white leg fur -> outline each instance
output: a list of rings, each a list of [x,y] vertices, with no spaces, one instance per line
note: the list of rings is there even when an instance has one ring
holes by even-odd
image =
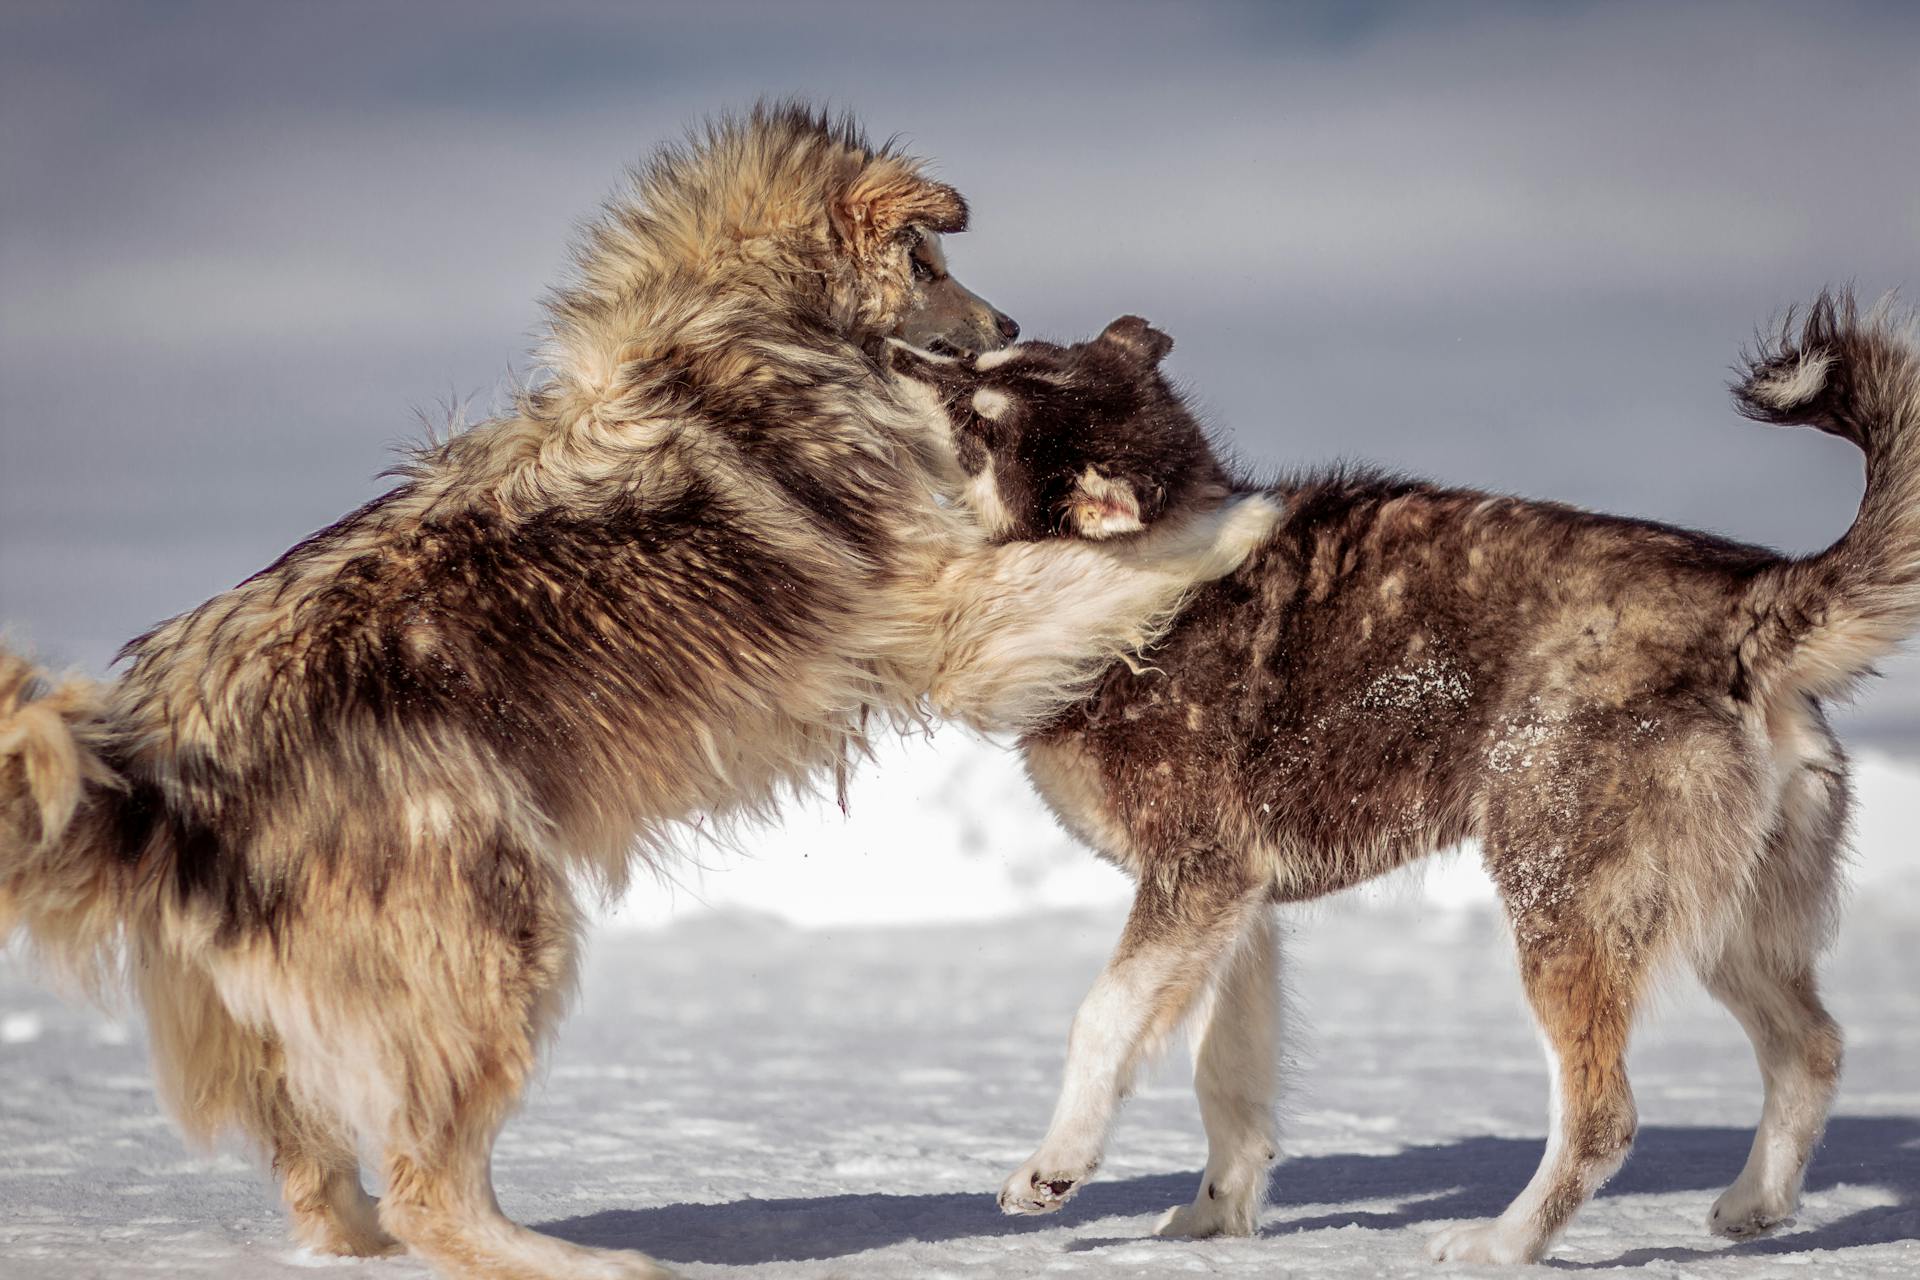
[[[1747,1029],[1759,1060],[1765,1088],[1763,1111],[1748,1158],[1738,1178],[1713,1206],[1708,1223],[1714,1233],[1737,1239],[1760,1235],[1789,1219],[1796,1209],[1808,1159],[1824,1128],[1835,1089],[1834,1076],[1810,1067],[1805,1039],[1783,1035],[1783,1029],[1797,1024],[1815,1035],[1837,1035],[1828,1028],[1819,1028],[1792,993],[1779,989],[1765,974],[1750,969],[1735,973],[1730,965],[1722,974],[1716,989]]]
[[[1839,848],[1847,797],[1837,764],[1797,772],[1783,791],[1780,827],[1769,844],[1751,896],[1719,959],[1701,972],[1707,987],[1741,1022],[1754,1047],[1765,1089],[1762,1117],[1742,1173],[1711,1209],[1708,1224],[1714,1233],[1739,1240],[1764,1233],[1788,1219],[1796,1209],[1807,1163],[1823,1131],[1837,1084],[1843,1047],[1840,1032],[1818,998],[1814,961],[1838,888]]]
[[[1163,1236],[1251,1235],[1256,1229],[1276,1151],[1274,1097],[1278,1082],[1277,1054],[1280,1031],[1279,957],[1272,910],[1256,908],[1219,981],[1196,1043],[1195,1084],[1209,1146],[1207,1165],[1193,1203],[1175,1208],[1160,1222],[1156,1233]]]
[[[1049,1129],[1037,1152],[1006,1181],[998,1199],[1004,1213],[1043,1214],[1061,1208],[1098,1166],[1113,1118],[1140,1068],[1168,1035],[1185,1020],[1198,996],[1210,984],[1261,894],[1215,897],[1203,902],[1183,902],[1178,885],[1143,885],[1117,952],[1082,1003],[1072,1026],[1063,1086]],[[1172,902],[1185,909],[1172,923],[1166,918]]]
[[[1132,1078],[1146,1056],[1144,1043],[1154,1011],[1155,994],[1171,976],[1177,957],[1161,954],[1110,965],[1093,986],[1073,1020],[1062,1089],[1049,1128],[1037,1152],[1007,1180],[998,1198],[1003,1211],[1012,1214],[1044,1214],[1062,1207],[1099,1164],[1114,1115],[1132,1085]]]
[[[946,638],[930,687],[932,707],[943,717],[960,719],[984,731],[1018,731],[1041,724],[1082,696],[1089,682],[1114,661],[1158,640],[1192,587],[1231,573],[1269,536],[1281,509],[1267,496],[1252,494],[1187,520],[1156,527],[1139,537],[1116,542],[1058,539],[1002,545],[950,565],[940,591],[944,614],[934,632]]]

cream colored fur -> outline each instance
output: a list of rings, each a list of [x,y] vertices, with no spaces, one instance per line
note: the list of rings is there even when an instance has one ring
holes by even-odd
[[[964,224],[965,204],[909,159],[803,109],[775,106],[717,126],[657,158],[586,232],[575,279],[553,296],[545,372],[507,413],[417,452],[394,491],[302,544],[250,580],[131,642],[120,679],[45,686],[22,661],[0,653],[0,928],[57,968],[107,987],[125,965],[149,1017],[159,1091],[187,1135],[208,1142],[237,1129],[272,1165],[298,1237],[325,1251],[377,1255],[403,1246],[448,1276],[520,1280],[664,1276],[642,1255],[580,1249],[512,1225],[494,1202],[488,1156],[560,1020],[574,983],[584,892],[620,890],[689,828],[708,834],[776,814],[783,797],[842,781],[876,725],[920,720],[932,706],[985,727],[1017,729],[1052,711],[1096,667],[1151,637],[1188,585],[1237,566],[1259,521],[1228,520],[1128,552],[994,548],[964,505],[944,414],[882,376],[872,354],[890,334],[978,349],[1009,337],[1012,324],[952,279],[935,238]],[[378,1161],[379,1205],[361,1185],[360,1154]]]
[[[1084,696],[1087,685],[1114,660],[1146,650],[1171,622],[1192,587],[1230,573],[1269,535],[1280,509],[1263,495],[1251,495],[1164,525],[1134,540],[1093,543],[1065,540],[1007,544],[948,569],[941,594],[946,604],[936,632],[943,637],[939,665],[930,683],[934,711],[986,730],[1021,729],[1043,722]]]

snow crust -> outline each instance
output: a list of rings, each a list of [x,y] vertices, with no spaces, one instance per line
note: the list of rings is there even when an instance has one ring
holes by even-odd
[[[806,927],[992,920],[1023,912],[1109,907],[1130,901],[1131,885],[1124,875],[1088,853],[1059,828],[1024,777],[1017,751],[960,731],[943,730],[933,736],[882,742],[852,780],[845,813],[829,798],[794,805],[779,828],[751,831],[733,848],[696,843],[666,869],[670,883],[641,885],[602,916],[611,928],[651,927],[717,909],[748,910]],[[1863,751],[1853,759],[1857,799],[1854,882],[1861,892],[1901,894],[1920,903],[1920,763]],[[1426,861],[1351,894],[1364,900],[1462,908],[1493,903],[1492,889],[1471,846]]]
[[[1038,1140],[1050,1109],[1073,1010],[1116,937],[1128,886],[1047,823],[1009,756],[974,742],[888,748],[852,789],[850,817],[817,805],[662,908],[643,884],[592,943],[580,1001],[525,1112],[507,1127],[495,1166],[507,1212],[575,1241],[646,1249],[695,1277],[903,1277],[1430,1276],[1424,1240],[1452,1220],[1494,1215],[1531,1174],[1546,1125],[1546,1073],[1525,1013],[1504,928],[1473,860],[1285,914],[1293,1010],[1282,1159],[1258,1238],[1201,1243],[1152,1240],[1156,1216],[1193,1195],[1206,1149],[1184,1062],[1168,1062],[1127,1108],[1099,1178],[1057,1217],[1002,1218],[992,1192]],[[1827,971],[1827,992],[1850,1040],[1843,1092],[1799,1219],[1773,1237],[1733,1246],[1705,1232],[1707,1207],[1739,1170],[1760,1105],[1759,1077],[1739,1028],[1687,982],[1647,1018],[1631,1059],[1643,1130],[1635,1154],[1548,1261],[1607,1274],[1667,1277],[1905,1277],[1920,1273],[1920,875],[1920,768],[1874,755],[1860,760],[1859,889]],[[154,1105],[139,1022],[61,1003],[11,961],[0,964],[0,1271],[3,1280],[165,1276],[237,1280],[328,1275],[417,1280],[426,1270],[407,1258],[355,1264],[314,1257],[289,1245],[270,1186],[243,1154],[189,1152]]]

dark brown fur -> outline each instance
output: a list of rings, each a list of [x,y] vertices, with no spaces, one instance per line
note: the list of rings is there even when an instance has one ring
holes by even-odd
[[[913,717],[932,683],[954,567],[984,546],[978,529],[946,500],[954,472],[942,422],[895,396],[873,354],[903,334],[969,351],[1001,344],[1014,326],[947,275],[935,233],[965,226],[965,202],[906,157],[804,107],[773,104],[662,153],[586,234],[576,277],[550,300],[549,373],[507,413],[417,453],[394,490],[305,541],[251,579],[129,643],[117,682],[50,687],[0,652],[0,940],[21,932],[42,957],[106,986],[124,958],[149,1017],[159,1089],[192,1137],[239,1129],[273,1162],[300,1237],[323,1251],[369,1255],[407,1246],[450,1276],[626,1280],[667,1274],[643,1255],[582,1249],[515,1227],[499,1215],[488,1156],[570,994],[584,881],[616,889],[682,825],[756,816],[849,765],[869,717]],[[358,1148],[382,1161],[386,1191],[377,1208],[360,1184]]]
[[[1253,901],[1293,901],[1332,893],[1473,837],[1511,917],[1528,994],[1557,1064],[1561,1128],[1534,1184],[1497,1224],[1458,1228],[1436,1243],[1436,1257],[1531,1261],[1625,1155],[1636,1125],[1623,1059],[1634,1010],[1663,959],[1684,953],[1748,1026],[1769,1077],[1769,1107],[1748,1173],[1715,1210],[1715,1229],[1750,1234],[1786,1215],[1833,1088],[1839,1038],[1816,995],[1812,961],[1831,915],[1847,795],[1845,763],[1819,706],[1920,618],[1920,354],[1882,318],[1862,322],[1849,301],[1824,300],[1757,360],[1738,393],[1746,411],[1780,422],[1812,421],[1866,448],[1870,483],[1859,523],[1832,552],[1803,561],[1683,529],[1356,471],[1314,473],[1268,489],[1285,510],[1273,535],[1237,573],[1200,588],[1145,662],[1113,667],[1085,703],[1023,741],[1033,778],[1067,826],[1135,875],[1141,890],[1111,967],[1076,1021],[1067,1092],[1043,1148],[1001,1195],[1010,1212],[1056,1209],[1096,1160],[1111,1101],[1087,1080],[1116,1079],[1212,985]],[[1170,509],[1150,495],[1212,488],[1224,473],[1157,366],[1167,345],[1130,317],[1074,348],[1032,343],[979,362],[895,366],[942,391],[974,471],[991,477],[1009,536],[1091,532],[1052,514],[1083,490],[1134,490],[1146,523]],[[1210,1097],[1201,1085],[1214,1157],[1201,1196],[1167,1223],[1178,1234],[1249,1229],[1258,1198],[1245,1153],[1268,1144],[1261,1108]],[[1213,1208],[1216,1167],[1238,1171],[1234,1214]],[[1797,1165],[1763,1164],[1769,1143],[1798,1151]]]
[[[21,933],[39,956],[102,987],[117,985],[123,960],[147,1013],[159,1092],[193,1138],[239,1129],[273,1164],[300,1238],[324,1252],[373,1255],[405,1246],[449,1275],[519,1280],[659,1278],[665,1270],[640,1254],[579,1248],[511,1225],[492,1196],[489,1155],[570,995],[585,890],[616,891],[690,829],[706,837],[775,813],[784,797],[844,779],[873,725],[947,714],[1007,730],[1045,721],[1119,653],[1157,633],[1191,584],[1234,569],[1271,525],[1272,505],[1253,500],[1104,548],[1068,541],[995,545],[955,496],[960,476],[944,414],[920,391],[887,380],[879,352],[901,340],[963,353],[1001,346],[1017,326],[953,279],[937,235],[964,227],[966,204],[907,157],[805,107],[774,104],[659,154],[586,233],[573,279],[550,299],[546,374],[505,414],[417,452],[394,490],[297,546],[259,574],[130,643],[118,681],[48,683],[0,651],[0,941]],[[360,1150],[381,1161],[386,1191],[376,1206],[359,1181]]]

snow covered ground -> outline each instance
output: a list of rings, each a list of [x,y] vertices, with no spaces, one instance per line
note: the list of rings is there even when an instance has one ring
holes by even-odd
[[[819,804],[754,842],[753,857],[695,855],[724,867],[669,894],[643,885],[595,939],[580,1002],[539,1089],[500,1143],[496,1178],[508,1213],[579,1242],[644,1248],[696,1277],[1428,1276],[1423,1240],[1449,1220],[1495,1214],[1532,1171],[1544,1132],[1546,1081],[1501,927],[1471,862],[1287,915],[1295,1018],[1285,1148],[1258,1239],[1178,1244],[1149,1237],[1158,1213],[1191,1197],[1205,1147],[1183,1060],[1170,1061],[1125,1112],[1100,1179],[1053,1219],[1003,1219],[991,1194],[1036,1142],[1050,1107],[1070,1015],[1116,933],[1127,886],[1052,830],[1002,753],[944,736],[938,747],[887,748],[852,790],[850,818]],[[1799,1220],[1772,1238],[1734,1247],[1704,1232],[1706,1208],[1741,1165],[1760,1098],[1750,1052],[1730,1017],[1684,986],[1647,1022],[1632,1059],[1643,1129],[1634,1157],[1550,1258],[1554,1267],[1666,1277],[1907,1277],[1920,1265],[1920,768],[1874,757],[1862,760],[1859,890],[1827,974],[1832,1002],[1851,1037],[1847,1078]],[[372,1280],[424,1276],[410,1260],[336,1264],[290,1247],[269,1189],[245,1158],[187,1152],[153,1105],[137,1021],[62,1005],[14,965],[0,972],[0,1278],[365,1276]]]

